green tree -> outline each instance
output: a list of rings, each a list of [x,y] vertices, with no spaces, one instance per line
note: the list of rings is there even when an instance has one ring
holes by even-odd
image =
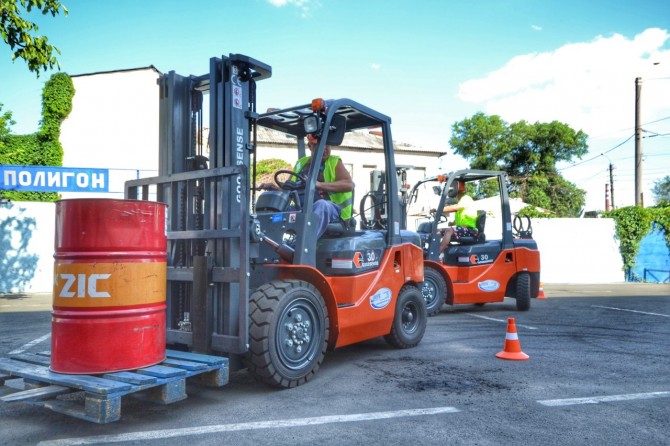
[[[556,169],[556,163],[560,161],[569,161],[576,157],[580,158],[588,152],[587,135],[581,131],[575,131],[566,124],[555,121],[548,123],[537,122],[532,125],[523,120],[509,125],[497,115],[490,116],[483,113],[477,113],[471,117],[452,125],[452,136],[449,142],[455,152],[470,161],[471,168],[478,169],[503,170],[507,172],[512,186],[512,195],[522,198],[526,203],[551,210],[559,216],[572,217],[579,215],[585,202],[585,192],[563,178]]]
[[[7,138],[11,131],[10,127],[16,122],[12,118],[12,112],[8,111],[3,113],[2,110],[3,105],[4,104],[0,103],[0,149],[2,148]]]
[[[71,78],[65,73],[60,72],[52,75],[44,86],[42,96],[42,116],[40,128],[38,132],[26,135],[18,135],[10,134],[7,123],[12,124],[10,112],[3,114],[0,106],[0,164],[38,165],[47,166],[61,166],[63,158],[63,149],[59,141],[61,123],[68,115],[72,109],[72,101],[75,91]],[[1,190],[0,196],[16,201],[54,201],[60,198],[56,192],[33,192]]]
[[[48,37],[36,34],[39,30],[38,25],[24,18],[34,10],[40,11],[44,15],[50,14],[54,17],[62,11],[64,15],[68,14],[66,7],[58,0],[0,0],[0,33],[4,41],[13,52],[12,60],[23,59],[28,65],[28,69],[33,72],[39,77],[41,70],[45,71],[60,66],[55,54],[61,54],[57,48],[48,43]]]
[[[657,203],[663,203],[670,204],[670,176],[665,176],[665,177],[656,181],[652,190],[654,196]]]

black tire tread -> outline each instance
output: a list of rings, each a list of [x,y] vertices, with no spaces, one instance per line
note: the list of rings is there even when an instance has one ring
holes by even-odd
[[[270,352],[270,344],[275,333],[270,333],[270,326],[277,309],[283,297],[292,289],[302,287],[309,289],[317,296],[321,296],[314,286],[306,282],[298,280],[276,280],[258,287],[251,295],[249,305],[249,335],[250,341],[249,350],[244,358],[244,362],[250,374],[258,380],[274,387],[287,388],[294,387],[306,383],[315,375],[324,359],[327,346],[329,327],[329,319],[327,309],[323,300],[319,298],[325,317],[325,334],[320,351],[312,367],[305,376],[295,379],[283,377],[274,364]]]
[[[401,288],[397,298],[394,319],[392,325],[391,331],[388,335],[384,336],[385,341],[396,348],[403,349],[412,348],[419,344],[424,335],[427,323],[427,315],[426,311],[425,300],[419,288],[413,285],[407,284]],[[404,296],[409,293],[414,293],[418,298],[416,301],[419,308],[420,327],[418,332],[412,340],[407,340],[398,325],[398,318],[402,318],[402,312],[404,308]]]
[[[522,272],[517,275],[516,284],[516,292],[515,294],[517,310],[520,311],[527,311],[530,309],[531,289],[531,278],[529,273],[525,272]]]
[[[425,268],[424,273],[424,281],[430,280],[434,282],[438,295],[437,299],[430,305],[426,305],[427,316],[431,317],[439,313],[446,300],[447,286],[446,282],[441,274],[433,268]]]

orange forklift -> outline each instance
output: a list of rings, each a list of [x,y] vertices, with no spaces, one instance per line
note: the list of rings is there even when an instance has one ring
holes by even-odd
[[[374,128],[382,134],[386,172],[396,172],[389,117],[350,99],[322,100],[264,113],[256,112],[256,83],[271,76],[270,66],[246,56],[236,54],[210,60],[210,73],[200,76],[182,76],[170,71],[161,78],[159,176],[126,182],[126,199],[154,199],[169,204],[166,226],[168,243],[167,300],[167,342],[170,348],[229,357],[231,370],[245,366],[255,378],[276,387],[292,387],[305,383],[317,372],[328,350],[379,337],[398,348],[410,348],[421,342],[427,322],[426,307],[420,288],[423,278],[423,259],[419,234],[401,229],[402,214],[396,175],[386,175],[381,181],[386,198],[388,225],[382,229],[359,229],[351,219],[331,223],[323,236],[317,238],[317,216],[313,211],[319,167],[315,162],[305,176],[289,171],[291,180],[277,181],[282,190],[260,192],[254,184],[257,153],[257,129],[262,126],[282,133],[282,140],[294,143],[296,160],[303,158],[308,134],[319,139],[313,159],[321,159],[327,145],[339,145],[347,132]],[[204,140],[203,111],[209,103],[208,142]]]
[[[433,193],[440,197],[437,205],[433,207],[428,204],[430,200],[423,200],[424,209],[432,207],[429,215],[414,221],[421,238],[424,257],[424,279],[422,290],[429,316],[437,314],[445,302],[450,305],[467,304],[483,305],[487,303],[502,302],[506,296],[516,299],[516,307],[520,312],[529,310],[532,299],[539,295],[540,273],[540,254],[536,243],[533,239],[529,219],[524,220],[517,216],[512,222],[506,177],[503,171],[461,170],[447,174],[428,177],[418,182],[405,197],[405,222],[409,216],[418,215],[411,208],[420,204],[419,196]],[[474,203],[482,208],[477,210],[476,235],[452,239],[443,253],[439,252],[441,236],[448,223],[448,216],[443,214],[443,208],[454,203],[459,186],[465,185],[468,194],[488,197]]]

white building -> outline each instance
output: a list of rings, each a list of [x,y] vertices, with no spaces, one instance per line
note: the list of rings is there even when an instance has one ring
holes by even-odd
[[[63,198],[80,198],[88,196],[112,198],[123,198],[123,184],[127,180],[157,175],[158,155],[159,92],[157,81],[161,74],[154,66],[142,68],[76,75],[71,76],[75,89],[72,112],[62,123],[60,141],[64,149],[63,167],[102,168],[110,169],[109,194],[68,192],[62,193]]]
[[[64,150],[63,167],[110,168],[110,194],[90,193],[62,193],[63,198],[79,198],[89,196],[112,198],[123,198],[123,183],[127,180],[157,175],[158,163],[159,90],[157,82],[161,74],[154,66],[140,68],[76,75],[71,76],[75,89],[72,112],[63,123],[60,140]],[[373,134],[356,132],[347,136],[342,145],[333,150],[342,158],[356,185],[355,198],[357,202],[370,190],[370,171],[383,168],[384,162],[380,137]],[[413,184],[425,175],[437,174],[438,158],[446,153],[442,150],[418,148],[406,143],[396,143],[396,165],[409,167],[407,175],[408,184]],[[258,159],[279,158],[292,165],[297,161],[295,139],[268,129],[258,129]],[[296,98],[296,103],[305,102],[306,98]]]

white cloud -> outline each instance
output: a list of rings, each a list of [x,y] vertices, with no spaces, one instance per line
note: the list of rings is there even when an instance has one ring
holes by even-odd
[[[312,0],[266,0],[272,5],[278,7],[282,7],[288,5],[292,5],[296,7],[300,10],[303,17],[307,17],[312,9],[310,4]]]
[[[567,44],[554,51],[516,56],[504,66],[482,78],[469,80],[461,84],[458,97],[465,102],[480,104],[486,113],[499,115],[509,122],[513,122],[524,119],[530,122],[540,121],[547,122],[555,120],[567,123],[576,129],[581,129],[593,137],[609,134],[624,130],[629,132],[634,123],[634,109],[635,77],[658,78],[660,74],[670,72],[670,50],[662,48],[670,39],[669,31],[653,28],[636,35],[632,40],[618,34],[607,37],[600,36],[590,42]],[[661,117],[670,115],[670,106],[666,100],[670,95],[670,81],[653,83],[653,91],[643,96],[646,121],[655,116]]]
[[[381,69],[381,65],[377,63],[371,63],[370,65],[372,69],[377,71]]]
[[[616,34],[606,37],[600,36],[589,42],[567,44],[553,51],[515,56],[503,66],[481,78],[469,80],[461,84],[458,96],[463,101],[475,104],[485,113],[499,115],[509,123],[524,120],[531,122],[549,122],[556,120],[588,133],[590,153],[582,160],[593,160],[563,171],[565,177],[587,191],[587,209],[604,209],[604,184],[609,182],[607,158],[597,156],[624,141],[634,133],[635,119],[635,78],[642,78],[640,105],[643,128],[665,133],[670,113],[670,32],[652,27],[631,38]],[[633,139],[608,154],[615,167],[614,176],[617,206],[632,205],[634,200],[633,182],[634,174]],[[653,181],[670,172],[667,155],[667,138],[646,138],[643,143],[645,156],[643,180],[645,204],[651,204]]]
[[[543,28],[541,26],[535,25],[531,25],[531,29],[535,31],[541,31]]]

